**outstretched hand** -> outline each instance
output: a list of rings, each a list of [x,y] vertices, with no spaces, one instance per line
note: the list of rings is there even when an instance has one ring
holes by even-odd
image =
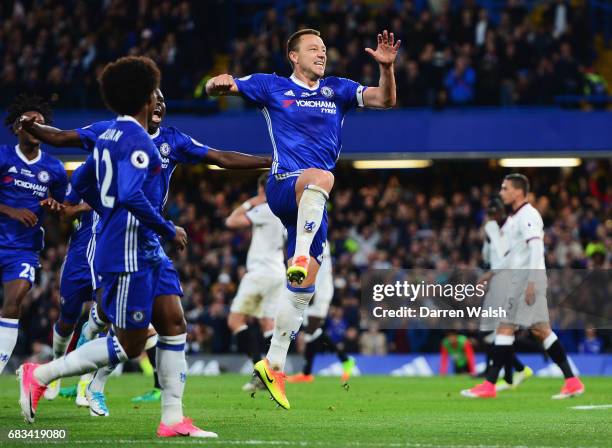
[[[27,130],[32,128],[32,127],[36,121],[37,117],[34,115],[30,116],[22,115],[18,122],[18,126],[20,130],[22,128]]]
[[[394,33],[389,33],[385,29],[382,34],[378,34],[377,39],[377,47],[375,51],[370,48],[366,48],[365,51],[369,54],[382,66],[389,66],[393,64],[396,58],[401,42],[401,40],[395,41]]]

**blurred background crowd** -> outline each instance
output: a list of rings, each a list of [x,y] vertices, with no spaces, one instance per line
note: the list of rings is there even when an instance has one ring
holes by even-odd
[[[284,51],[287,36],[301,27],[319,28],[327,46],[327,74],[347,77],[368,85],[377,84],[378,70],[363,48],[375,46],[377,33],[387,28],[404,42],[396,66],[400,106],[443,108],[449,106],[484,105],[526,105],[579,104],[575,96],[589,95],[596,104],[607,104],[608,87],[605,78],[612,74],[612,53],[606,49],[612,30],[612,8],[600,8],[602,2],[581,0],[482,0],[408,0],[252,1],[90,0],[5,0],[0,2],[0,102],[5,102],[22,90],[35,91],[55,100],[58,107],[83,108],[102,107],[97,90],[96,78],[105,63],[125,54],[142,54],[153,58],[161,68],[166,97],[187,108],[203,96],[203,85],[211,75],[228,71],[237,76],[258,72],[275,72],[282,76],[290,74]],[[216,109],[216,102],[202,99],[200,107]]]
[[[358,176],[347,163],[340,164],[329,206],[331,248],[334,274],[334,299],[326,326],[331,338],[350,353],[376,354],[438,351],[444,331],[413,328],[381,331],[376,324],[366,319],[360,309],[362,273],[368,269],[413,268],[450,269],[486,269],[481,253],[487,204],[497,192],[505,170],[489,166],[483,170],[485,162],[461,162],[462,177],[449,175],[457,170],[457,163],[440,162],[425,170],[405,171],[361,171]],[[256,193],[257,172],[249,175],[206,170],[203,166],[177,170],[167,208],[168,217],[186,228],[190,239],[189,250],[171,254],[180,273],[185,294],[183,301],[189,328],[189,350],[193,353],[223,353],[236,351],[236,347],[226,323],[230,304],[242,276],[250,240],[250,231],[229,231],[223,222],[234,208]],[[609,269],[612,261],[612,185],[607,175],[610,169],[609,161],[589,161],[577,169],[534,169],[526,172],[532,180],[533,190],[530,199],[544,217],[547,267],[561,269]],[[57,319],[59,305],[58,282],[60,269],[70,228],[49,218],[47,222],[47,247],[43,253],[39,282],[24,305],[19,350],[22,354],[47,350],[51,343],[53,322]],[[612,332],[564,330],[552,321],[569,352],[612,351]],[[539,350],[528,338],[523,338],[519,350]],[[295,349],[300,350],[302,345],[299,339]]]

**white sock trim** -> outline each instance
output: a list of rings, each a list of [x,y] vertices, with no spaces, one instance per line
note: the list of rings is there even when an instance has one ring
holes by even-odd
[[[156,345],[158,341],[158,336],[157,334],[153,334],[153,335],[148,336],[147,341],[146,341],[144,350],[146,351],[156,346]]]
[[[164,344],[176,345],[185,344],[186,342],[186,333],[184,333],[179,335],[173,336],[166,336],[158,335],[158,341]]]
[[[542,342],[544,350],[548,350],[558,339],[557,335],[553,332],[551,332]]]
[[[319,193],[322,194],[326,201],[329,200],[329,194],[326,190],[319,186],[314,184],[307,184],[304,188],[305,191],[308,190],[314,191]]]
[[[0,317],[0,321],[3,322],[11,324],[17,324],[19,323],[19,319],[8,318]]]
[[[499,334],[495,336],[495,340],[494,345],[503,346],[510,346],[514,344],[515,338],[513,335],[503,335]]]
[[[93,323],[100,328],[106,327],[106,323],[101,320],[98,315],[97,310],[97,304],[94,304],[91,309],[90,312],[90,316]]]

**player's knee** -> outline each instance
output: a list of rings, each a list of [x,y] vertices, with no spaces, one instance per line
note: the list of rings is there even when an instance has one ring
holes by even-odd
[[[541,341],[545,339],[551,334],[552,330],[547,326],[535,326],[531,328],[531,331],[535,338],[536,338]]]
[[[6,318],[15,319],[20,318],[20,307],[18,301],[6,298],[4,304],[2,308],[2,316]]]
[[[305,170],[301,175],[304,185],[314,186],[322,188],[328,195],[333,187],[335,178],[331,172],[324,170],[314,168],[310,168]]]
[[[143,340],[139,339],[137,340],[125,341],[121,341],[121,345],[125,353],[129,359],[134,359],[138,358],[143,351],[146,343],[146,339]]]
[[[164,334],[171,336],[178,335],[186,333],[187,329],[186,322],[181,312],[181,316],[173,316],[169,318],[167,324],[166,322]]]
[[[63,318],[61,315],[57,322],[57,330],[62,336],[66,336],[70,334],[74,331],[75,327],[75,323],[66,322]]]

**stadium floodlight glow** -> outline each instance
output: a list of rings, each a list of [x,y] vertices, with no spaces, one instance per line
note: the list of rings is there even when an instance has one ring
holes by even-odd
[[[575,167],[580,166],[582,162],[580,158],[506,158],[499,160],[499,164],[503,167],[511,168],[532,167]]]
[[[64,161],[64,166],[65,170],[70,172],[73,171],[74,171],[81,166],[84,162],[85,161],[66,161],[65,163]]]
[[[432,164],[432,160],[428,159],[399,159],[395,160],[357,160],[353,162],[353,167],[356,169],[410,169],[429,168]]]

